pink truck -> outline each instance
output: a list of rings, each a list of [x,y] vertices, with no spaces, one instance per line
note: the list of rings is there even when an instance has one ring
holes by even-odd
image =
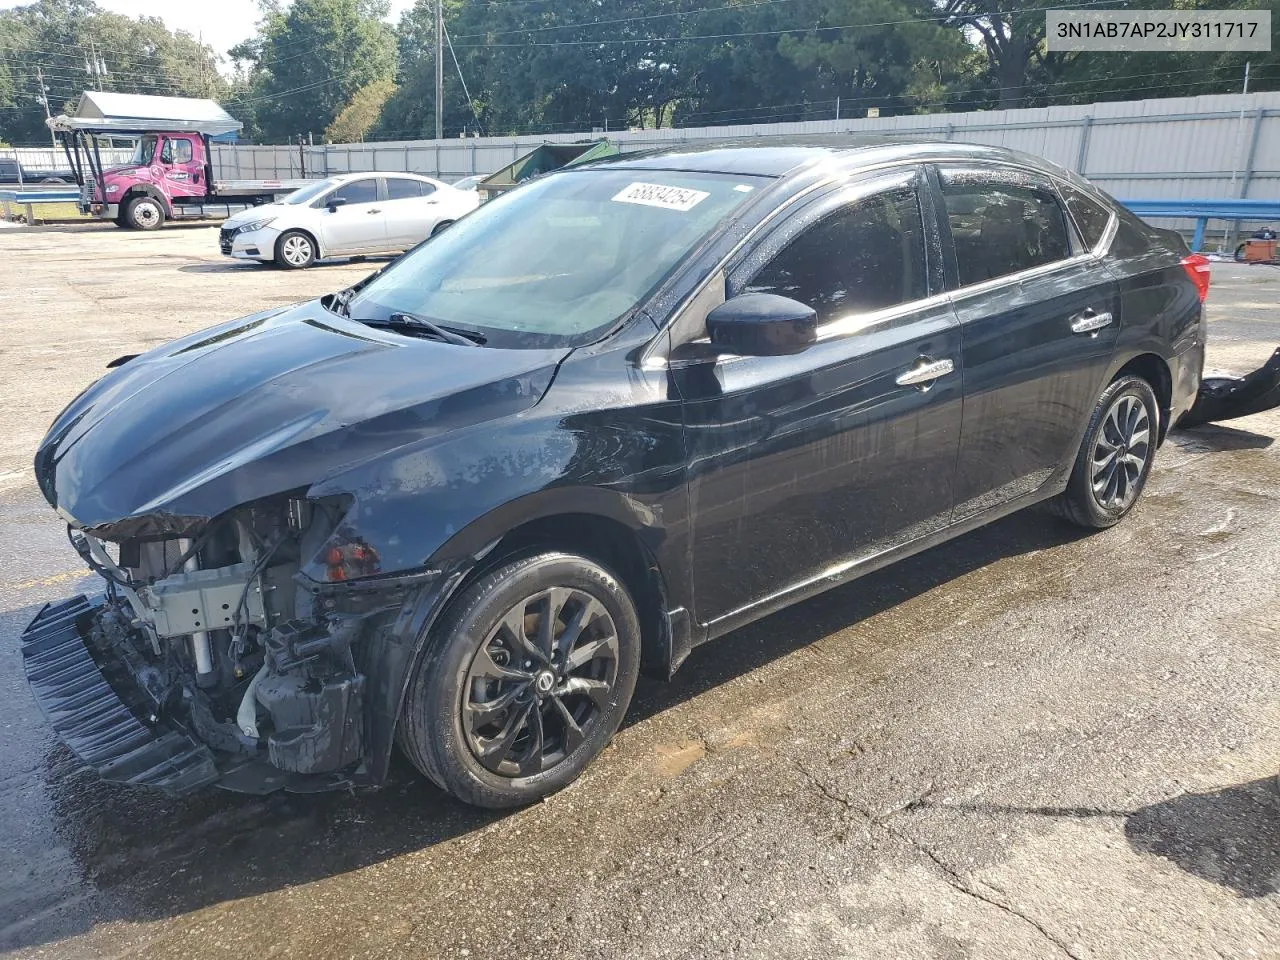
[[[82,212],[113,221],[122,227],[145,230],[156,229],[169,219],[223,219],[252,206],[267,203],[308,183],[307,179],[219,180],[214,177],[211,139],[237,133],[242,126],[213,101],[97,92],[85,92],[74,116],[56,116],[48,122],[61,141],[81,191],[79,203]],[[122,166],[103,166],[103,146],[121,138],[137,141],[131,160]]]

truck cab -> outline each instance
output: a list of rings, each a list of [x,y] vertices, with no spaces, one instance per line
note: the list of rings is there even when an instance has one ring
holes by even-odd
[[[92,212],[99,213],[130,227],[147,229],[158,226],[167,218],[174,217],[174,206],[208,197],[209,171],[209,151],[203,136],[193,133],[153,133],[139,138],[131,163],[124,166],[104,170],[102,180],[105,197],[98,191],[96,183],[90,185],[89,205]]]

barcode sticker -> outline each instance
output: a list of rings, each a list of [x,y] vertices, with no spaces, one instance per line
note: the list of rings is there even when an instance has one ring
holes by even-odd
[[[613,202],[631,203],[679,211],[686,212],[708,197],[709,193],[692,189],[637,182],[629,185],[612,198]]]

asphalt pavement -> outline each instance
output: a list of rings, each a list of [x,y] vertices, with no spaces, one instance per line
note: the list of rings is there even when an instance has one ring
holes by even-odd
[[[399,761],[386,788],[349,794],[248,798],[214,790],[177,801],[101,783],[57,744],[26,690],[15,639],[42,603],[93,586],[30,478],[29,457],[50,418],[113,357],[263,306],[340,289],[372,268],[351,263],[292,274],[222,261],[211,227],[176,228],[142,236],[104,228],[4,232],[0,252],[8,277],[0,299],[0,719],[0,957],[252,957],[899,958],[1280,958],[1280,510],[1280,411],[1171,435],[1139,508],[1118,528],[1088,536],[1038,511],[1017,515],[700,647],[670,684],[643,681],[623,731],[576,785],[538,805],[510,814],[479,812],[447,799]],[[1280,268],[1216,265],[1210,302],[1210,365],[1246,370],[1280,344]]]

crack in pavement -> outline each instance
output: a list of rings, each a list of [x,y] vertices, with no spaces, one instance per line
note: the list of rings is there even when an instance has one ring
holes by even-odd
[[[832,789],[823,779],[811,772],[798,759],[794,764],[802,775],[820,794],[867,821],[869,827],[878,827],[891,837],[907,846],[930,861],[947,884],[960,893],[1000,910],[1031,928],[1070,960],[1085,960],[1082,956],[1033,917],[1019,910],[1011,903],[1002,901],[980,889],[944,861],[924,843],[891,825],[888,820],[900,813],[912,808],[936,789],[933,784],[919,797],[878,817]]]

